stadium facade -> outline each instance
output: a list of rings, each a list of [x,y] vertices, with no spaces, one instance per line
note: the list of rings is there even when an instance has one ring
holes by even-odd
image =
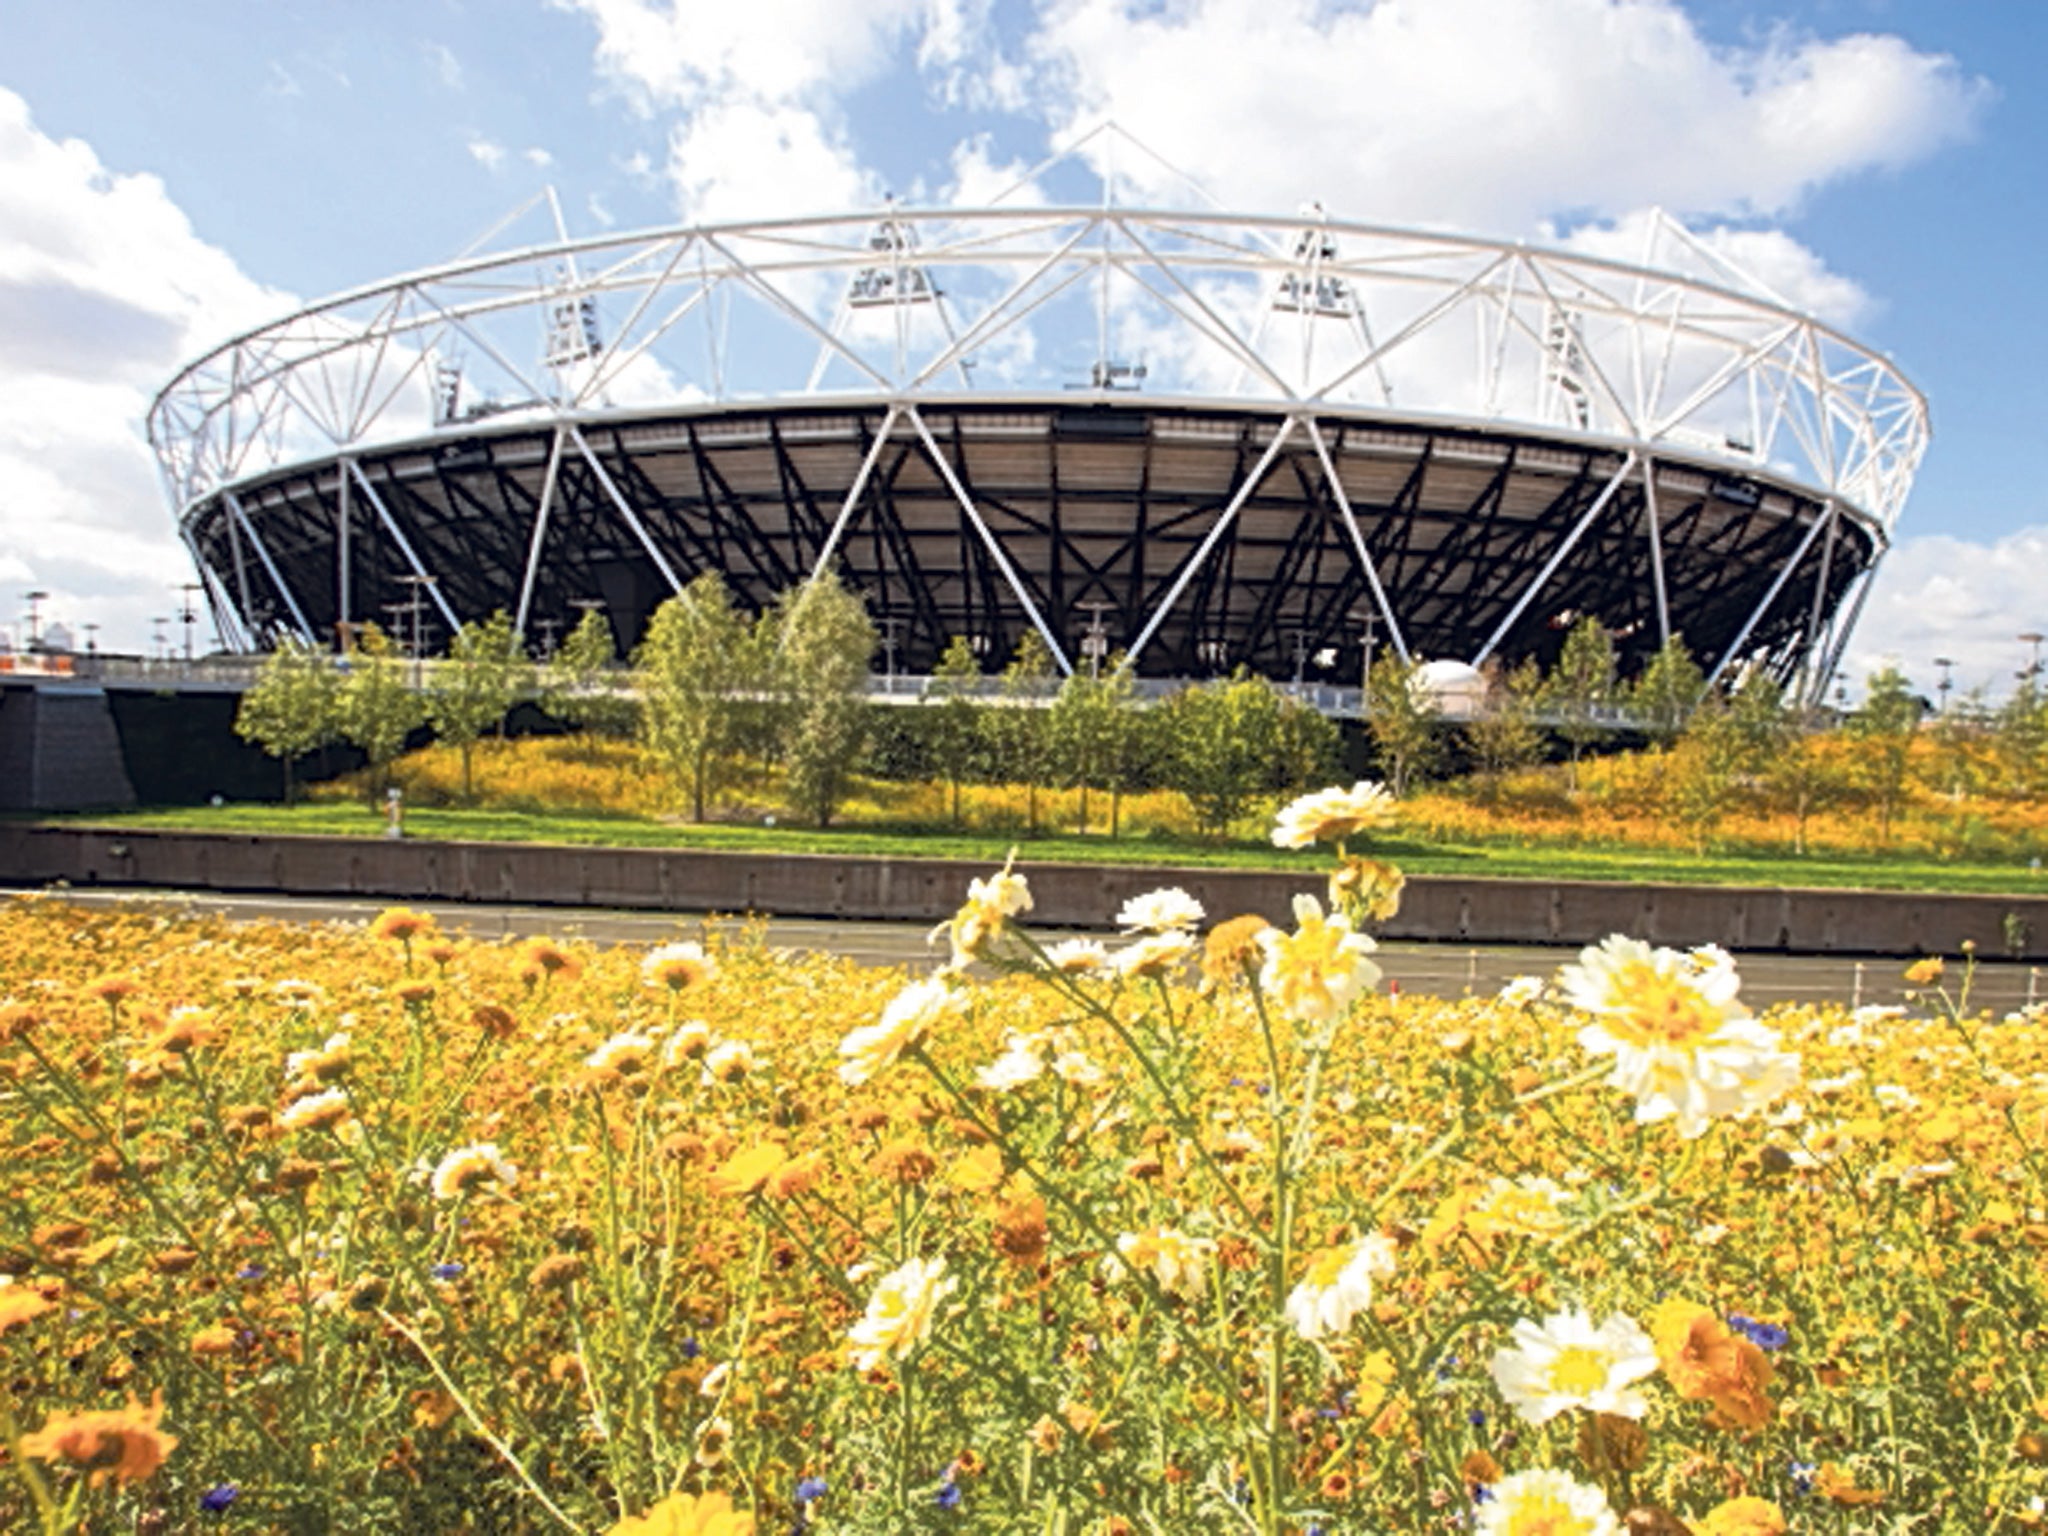
[[[864,596],[896,672],[927,671],[953,635],[967,635],[992,671],[1034,629],[1065,671],[1122,651],[1147,678],[1206,677],[1246,664],[1275,678],[1353,683],[1373,646],[1420,659],[1548,658],[1580,615],[1599,619],[1631,668],[1674,633],[1714,672],[1758,664],[1818,691],[1835,668],[1929,437],[1926,401],[1886,358],[1775,298],[1678,225],[1659,220],[1640,262],[1330,219],[1128,208],[1103,205],[908,209],[563,239],[461,260],[333,297],[231,341],[189,367],[158,396],[148,423],[175,515],[228,645],[258,650],[288,633],[326,644],[365,619],[440,632],[503,607],[538,644],[599,602],[629,645],[661,599],[714,569],[753,607],[816,571],[836,569]]]

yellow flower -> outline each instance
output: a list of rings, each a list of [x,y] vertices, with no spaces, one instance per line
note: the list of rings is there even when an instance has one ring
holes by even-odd
[[[277,1124],[282,1130],[293,1131],[305,1129],[336,1129],[350,1118],[351,1108],[346,1091],[338,1087],[303,1096],[295,1100],[278,1115]]]
[[[754,1536],[755,1522],[753,1515],[734,1510],[729,1496],[721,1493],[698,1495],[676,1493],[656,1504],[643,1515],[629,1517],[613,1526],[606,1536]]]
[[[957,1287],[957,1280],[944,1277],[944,1258],[928,1260],[913,1259],[881,1279],[862,1317],[849,1331],[850,1359],[855,1368],[865,1372],[876,1370],[890,1355],[901,1361],[929,1336],[938,1304]]]
[[[838,1053],[847,1058],[840,1068],[841,1079],[850,1086],[864,1083],[900,1058],[944,1018],[961,1010],[961,1001],[944,978],[936,976],[906,985],[886,1007],[879,1022],[849,1032],[842,1041]]]
[[[506,1189],[516,1186],[518,1175],[516,1167],[504,1159],[495,1143],[483,1143],[456,1149],[445,1156],[432,1175],[432,1191],[437,1199],[447,1200],[472,1192],[486,1180],[493,1179]]]
[[[737,1153],[708,1177],[708,1185],[713,1193],[728,1196],[751,1196],[762,1191],[770,1177],[788,1162],[788,1153],[784,1147],[772,1142],[764,1142]]]
[[[1357,995],[1375,985],[1381,974],[1377,965],[1366,956],[1375,946],[1370,938],[1353,932],[1349,918],[1338,914],[1327,918],[1313,896],[1299,895],[1294,900],[1297,928],[1291,935],[1275,928],[1263,931],[1258,938],[1267,958],[1260,974],[1260,986],[1285,1014],[1306,1021],[1327,1021],[1336,1017]]]
[[[1349,790],[1333,787],[1301,796],[1279,811],[1271,840],[1276,847],[1300,849],[1320,840],[1340,841],[1362,831],[1391,825],[1398,813],[1394,799],[1379,782],[1358,781]]]
[[[1133,1268],[1148,1271],[1162,1292],[1192,1299],[1202,1298],[1207,1287],[1207,1265],[1217,1246],[1212,1240],[1191,1237],[1175,1228],[1164,1226],[1118,1236],[1117,1245],[1122,1261]]]
[[[1920,960],[1907,967],[1903,978],[1907,983],[1918,986],[1928,985],[1939,980],[1943,974],[1945,962],[1939,957],[1928,957]]]
[[[706,986],[717,978],[719,968],[698,943],[680,942],[656,948],[646,956],[641,965],[642,978],[647,984],[678,993]]]
[[[1480,1536],[1621,1536],[1623,1528],[1600,1489],[1580,1483],[1564,1473],[1545,1469],[1521,1472],[1499,1480],[1491,1489],[1492,1497],[1478,1508],[1476,1529]]]
[[[1779,1050],[1779,1036],[1753,1019],[1737,998],[1740,983],[1731,960],[1721,950],[1698,950],[1690,955],[1618,935],[1582,951],[1579,963],[1563,968],[1558,982],[1570,1005],[1594,1017],[1579,1033],[1579,1044],[1590,1053],[1611,1055],[1616,1063],[1608,1085],[1634,1095],[1639,1123],[1675,1116],[1680,1135],[1689,1138],[1702,1134],[1714,1118],[1746,1114],[1771,1102],[1799,1080],[1800,1058]]]
[[[958,967],[986,955],[1007,930],[1011,918],[1031,909],[1034,902],[1024,877],[1013,872],[1014,848],[1002,869],[988,878],[970,880],[967,900],[951,920],[932,932],[933,943],[943,933],[951,939],[952,963]]]
[[[1774,1502],[1756,1497],[1741,1497],[1724,1501],[1694,1525],[1695,1536],[1784,1536],[1789,1529],[1784,1514]]]

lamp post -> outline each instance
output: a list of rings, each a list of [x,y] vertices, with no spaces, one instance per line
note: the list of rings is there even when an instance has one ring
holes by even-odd
[[[28,607],[27,616],[28,637],[26,649],[32,653],[40,649],[40,604],[48,600],[50,595],[46,590],[30,590],[24,594]]]
[[[194,661],[194,627],[197,616],[193,597],[203,589],[198,583],[186,582],[175,589],[183,596],[178,616],[183,624],[184,636],[183,645],[185,662],[189,665]]]
[[[1938,714],[1943,717],[1947,716],[1949,698],[1952,685],[1952,669],[1955,663],[1952,658],[1937,655],[1934,659],[1934,664],[1941,669],[1938,691],[1940,698]]]
[[[416,691],[423,686],[423,621],[427,591],[436,585],[438,578],[432,575],[409,573],[398,577],[398,581],[411,589],[411,596],[403,606],[411,621],[412,633],[410,649],[413,662],[413,687]]]
[[[2030,658],[2027,667],[2020,675],[2023,683],[2030,691],[2037,685],[2041,672],[2041,655],[2040,650],[2044,637],[2042,633],[2029,631],[2019,634],[2017,638],[2030,647]]]
[[[1091,680],[1099,677],[1100,665],[1107,653],[1107,631],[1102,619],[1104,604],[1098,601],[1089,604],[1090,622],[1082,638],[1082,652],[1089,662]]]

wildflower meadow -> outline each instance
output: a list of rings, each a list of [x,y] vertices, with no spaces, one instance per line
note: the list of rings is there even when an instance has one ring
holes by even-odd
[[[980,874],[917,974],[777,951],[740,924],[650,950],[464,938],[402,908],[364,927],[237,924],[142,907],[89,915],[53,896],[0,910],[0,1439],[0,1530],[566,1532],[741,1536],[969,1531],[1039,1536],[1467,1531],[1524,1535],[2018,1530],[2042,1524],[2047,1485],[2048,1017],[1977,1011],[1965,961],[1914,966],[1895,1006],[1747,1009],[1731,958],[1612,939],[1493,998],[1396,995],[1368,935],[1399,901],[1400,873],[1368,856],[1392,804],[1366,784],[1309,795],[1282,810],[1272,840],[1330,850],[1328,873],[1278,926],[1159,890],[1102,915],[1117,936],[1044,941],[1032,931],[1028,867]]]

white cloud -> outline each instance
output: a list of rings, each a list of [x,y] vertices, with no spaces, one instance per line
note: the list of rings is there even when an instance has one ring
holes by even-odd
[[[0,88],[0,548],[6,580],[48,589],[47,618],[100,623],[103,645],[139,648],[148,640],[150,618],[171,612],[175,585],[193,578],[190,563],[178,541],[142,431],[151,396],[185,361],[231,334],[292,307],[293,298],[250,280],[227,254],[201,240],[157,177],[110,171],[81,140],[54,140],[36,129],[23,98]]]
[[[460,61],[450,48],[438,42],[428,42],[421,45],[442,86],[452,92],[459,92],[465,89],[465,73]]]
[[[919,28],[964,42],[972,28],[966,13],[949,0],[875,0],[855,6],[840,0],[757,0],[747,5],[712,7],[672,0],[555,0],[587,16],[596,25],[598,70],[644,115],[672,115],[666,173],[680,214],[696,221],[815,212],[872,205],[883,189],[880,179],[860,164],[840,106],[841,98],[894,61],[897,46]],[[937,47],[942,62],[953,62],[952,43]]]
[[[1562,236],[1546,231],[1559,248],[1679,273],[1726,287],[1755,290],[1839,328],[1851,329],[1866,320],[1874,306],[1871,296],[1855,281],[1832,270],[1823,258],[1781,230],[1717,224],[1679,235],[1655,210],[1640,210],[1616,219],[1584,225]]]
[[[1918,53],[1896,37],[1856,36],[1829,42],[1782,33],[1751,49],[1712,48],[1673,0],[1443,0],[1338,8],[1322,0],[1191,0],[1167,8],[1130,0],[1053,0],[1031,45],[1055,96],[1049,116],[1067,134],[1109,115],[1235,205],[1284,211],[1313,196],[1351,217],[1439,223],[1494,233],[1521,233],[1566,210],[1608,217],[1656,203],[1693,215],[1783,214],[1814,188],[1855,172],[1910,164],[1969,131],[1989,91],[1945,57]],[[1160,177],[1152,167],[1119,166],[1143,188]]]
[[[1936,655],[1952,659],[1957,697],[1982,687],[1996,696],[2011,692],[2014,673],[2028,661],[2028,647],[2016,638],[2021,633],[2048,630],[2048,601],[2039,578],[2048,568],[2048,524],[2033,524],[1985,544],[1938,533],[1903,538],[1886,558],[1843,663],[1853,689],[1868,673],[1885,664],[1899,665],[1920,691],[1931,696],[1939,680]]]
[[[530,165],[538,169],[547,169],[554,164],[554,156],[544,148],[536,146],[525,149],[522,153],[522,158]]]
[[[494,172],[502,167],[507,157],[507,151],[503,146],[481,135],[469,136],[466,147],[473,159],[487,170]]]

